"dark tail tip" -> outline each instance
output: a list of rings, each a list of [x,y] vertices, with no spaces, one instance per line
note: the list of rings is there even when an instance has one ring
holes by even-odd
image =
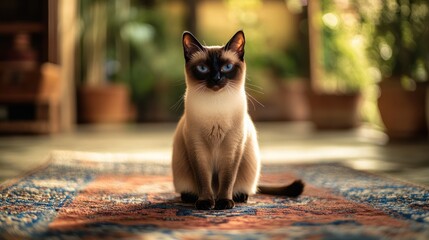
[[[294,182],[289,185],[285,187],[284,188],[284,195],[286,196],[293,197],[297,197],[302,194],[302,193],[304,189],[304,183],[301,181],[303,180],[295,180]]]
[[[288,185],[284,186],[266,186],[262,185],[258,186],[259,190],[259,193],[264,194],[274,195],[292,197],[298,197],[303,192],[304,188],[304,183],[300,180],[295,180],[295,181]]]

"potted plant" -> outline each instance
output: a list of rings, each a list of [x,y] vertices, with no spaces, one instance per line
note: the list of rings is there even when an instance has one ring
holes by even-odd
[[[365,28],[369,41],[368,52],[372,60],[372,64],[379,70],[380,80],[380,96],[378,100],[379,111],[387,133],[390,139],[406,139],[425,136],[427,132],[427,127],[425,117],[425,102],[429,69],[429,2],[425,0],[414,0],[404,1],[394,0],[386,1],[375,2],[367,1],[358,1],[356,5],[362,17],[362,24]]]
[[[134,6],[134,11],[129,16],[121,28],[121,36],[123,41],[127,42],[131,53],[129,57],[129,70],[126,77],[130,85],[132,100],[137,107],[136,120],[140,122],[149,122],[176,121],[181,115],[184,88],[183,75],[183,65],[179,63],[183,61],[182,46],[177,43],[177,38],[182,32],[183,28],[171,29],[166,20],[166,14],[162,7],[157,5],[146,6],[144,2],[134,4],[144,4],[140,7]]]
[[[319,79],[312,79],[318,83],[310,95],[311,119],[317,129],[346,129],[353,128],[359,125],[361,121],[361,109],[363,98],[363,90],[370,85],[365,58],[362,51],[363,45],[356,37],[356,25],[353,20],[355,17],[352,12],[339,9],[334,1],[321,0],[321,12],[322,20],[320,24],[321,48],[320,59],[318,60],[322,70]],[[344,9],[348,6],[342,6]]]
[[[275,58],[270,64],[274,74],[274,79],[276,79],[280,106],[281,120],[309,120],[310,112],[308,100],[309,85],[309,75],[310,73],[309,64],[308,17],[308,11],[307,6],[303,2],[294,0],[288,2],[289,11],[294,14],[298,28],[296,33],[298,37],[283,52],[281,51],[274,54]],[[290,6],[294,3],[294,7]]]
[[[267,70],[265,74],[268,75],[273,86],[271,98],[272,102],[268,103],[270,111],[276,113],[264,113],[265,117],[271,116],[272,120],[301,121],[308,120],[309,116],[308,96],[309,82],[308,57],[306,56],[307,46],[296,44],[284,50],[270,53],[264,58],[265,63],[263,64]]]
[[[256,120],[279,121],[299,121],[308,120],[309,116],[308,96],[309,84],[309,47],[308,45],[307,8],[304,3],[298,0],[289,0],[285,2],[288,10],[293,16],[289,24],[298,26],[294,31],[293,38],[289,39],[282,47],[270,48],[269,39],[264,39],[264,41],[253,39],[249,43],[249,51],[256,50],[247,56],[246,60],[249,67],[249,75],[253,77],[246,82],[249,97],[250,111],[251,116]],[[256,83],[252,82],[253,79],[265,79]],[[261,50],[262,46],[269,46],[265,49]],[[266,106],[264,107],[258,107],[257,105]]]
[[[124,122],[128,120],[130,107],[129,102],[129,91],[127,86],[117,81],[113,81],[112,76],[115,76],[115,61],[107,61],[108,43],[107,38],[111,25],[112,18],[109,18],[109,12],[113,7],[112,2],[100,0],[94,0],[92,1],[81,1],[81,19],[82,23],[81,36],[81,69],[83,73],[83,80],[78,88],[78,113],[79,121],[89,123],[113,123]]]

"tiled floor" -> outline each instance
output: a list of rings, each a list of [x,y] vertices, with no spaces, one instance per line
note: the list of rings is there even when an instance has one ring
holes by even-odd
[[[257,123],[259,134],[263,163],[277,162],[294,163],[327,162],[340,162],[354,168],[392,176],[420,184],[429,185],[429,141],[406,143],[386,144],[387,138],[383,133],[366,126],[350,131],[314,131],[309,123]],[[175,124],[153,124],[110,126],[79,126],[74,132],[45,136],[0,136],[0,182],[23,173],[31,169],[45,161],[52,150],[67,150],[80,151],[140,153],[148,159],[155,159],[169,163],[172,140]]]

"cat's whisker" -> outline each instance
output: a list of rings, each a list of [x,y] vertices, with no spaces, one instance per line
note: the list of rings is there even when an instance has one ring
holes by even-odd
[[[255,93],[261,94],[265,94],[265,93],[259,90],[251,88],[252,87],[246,86],[246,90],[249,90]]]
[[[179,86],[186,85],[186,82],[181,80],[182,81],[177,81],[172,85],[175,87]]]
[[[248,73],[245,77],[246,81],[246,83],[251,82],[253,82],[253,80],[249,74]]]
[[[179,99],[171,108],[170,106],[170,110],[176,113],[177,113],[182,105],[183,101]]]
[[[240,87],[244,87],[246,85],[239,84],[241,83],[233,82],[233,85],[238,87],[236,88],[239,89]]]
[[[246,86],[250,86],[258,89],[262,91],[263,89],[263,87],[258,86],[258,85],[247,82],[246,81]]]
[[[235,84],[233,82],[229,82],[226,86],[228,90],[230,89],[235,90],[236,88],[235,89]]]
[[[249,93],[246,93],[246,94],[249,98],[250,100],[251,98],[252,103],[254,101],[260,105],[262,107],[266,107],[254,97]]]
[[[201,83],[197,85],[197,87],[194,92],[197,94],[195,95],[200,95],[205,92],[205,89],[206,87],[204,83]]]
[[[245,90],[241,88],[244,88],[244,86],[240,84],[238,84],[234,82],[232,85],[233,88],[235,92],[237,92],[244,91],[245,93]]]
[[[174,110],[172,111],[177,112],[182,105],[183,105],[184,101],[184,95],[182,95],[179,99],[174,105],[170,107],[170,110]]]
[[[201,85],[197,85],[199,86],[194,90],[195,94],[196,95],[200,95],[201,90],[202,86]]]
[[[251,98],[247,98],[252,105],[253,107],[253,111],[256,111],[256,107],[254,103]]]
[[[231,82],[232,83],[230,83],[226,85],[228,92],[229,95],[233,95],[235,91],[236,92],[237,91],[236,84],[235,84]]]
[[[231,95],[230,90],[231,85],[230,87],[230,85],[232,84],[227,84],[227,86],[226,84],[224,88],[225,90],[228,94],[229,95]]]
[[[264,89],[256,86],[251,85],[247,85],[246,83],[245,87],[253,90],[263,92]]]

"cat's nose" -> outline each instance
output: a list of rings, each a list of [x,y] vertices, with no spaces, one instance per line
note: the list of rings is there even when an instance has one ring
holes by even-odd
[[[213,81],[216,83],[220,82],[222,78],[221,77],[220,73],[218,71],[214,77],[213,76]]]

